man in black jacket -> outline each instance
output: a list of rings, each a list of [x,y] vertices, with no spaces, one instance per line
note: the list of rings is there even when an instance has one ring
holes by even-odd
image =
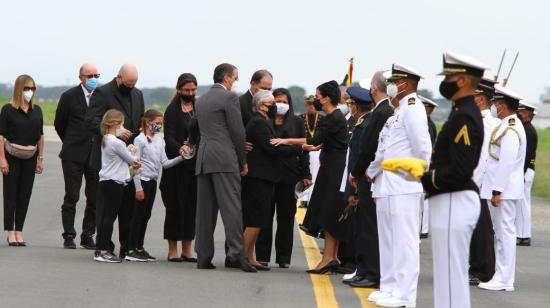
[[[136,136],[140,133],[140,126],[144,111],[144,105],[143,94],[139,89],[135,88],[138,78],[138,72],[136,67],[131,64],[125,64],[120,69],[117,76],[110,82],[96,89],[91,97],[90,104],[86,116],[86,126],[94,135],[94,143],[91,156],[91,164],[94,169],[101,170],[101,142],[100,123],[105,112],[110,109],[115,109],[120,111],[125,115],[124,124],[124,130],[120,137],[127,144],[131,144]],[[130,226],[130,220],[135,197],[135,189],[134,185],[126,185],[124,194],[123,205],[120,209],[118,217],[119,227],[120,254],[123,259],[126,254],[126,243],[128,238]],[[97,205],[98,217],[102,209],[102,200],[98,200]]]
[[[533,118],[536,107],[525,102],[521,102],[519,107],[517,113],[524,127],[526,135],[526,153],[524,169],[525,185],[525,195],[524,200],[518,209],[515,224],[516,225],[517,245],[522,246],[531,246],[531,190],[535,173],[535,168],[536,152],[538,140],[537,132],[531,122]]]
[[[239,97],[239,101],[241,109],[241,113],[243,121],[244,127],[253,115],[252,106],[252,99],[254,94],[260,89],[267,90],[271,91],[272,88],[273,78],[272,74],[268,71],[263,69],[255,72],[252,76],[250,83],[250,89],[245,93]]]
[[[99,75],[97,68],[91,64],[84,64],[80,69],[79,74],[80,84],[66,91],[61,95],[56,112],[54,124],[57,133],[63,144],[59,155],[61,159],[65,185],[65,192],[64,201],[61,207],[62,222],[64,231],[62,235],[64,239],[64,249],[77,249],[74,240],[76,233],[74,225],[76,206],[79,198],[83,175],[86,182],[85,192],[86,198],[86,204],[82,226],[81,241],[81,247],[88,249],[95,249],[95,244],[93,238],[95,231],[95,203],[98,178],[98,172],[90,165],[90,155],[94,136],[85,126],[85,117],[89,104],[91,95],[97,86]]]
[[[374,287],[379,284],[380,276],[379,249],[376,209],[371,190],[371,185],[366,178],[365,172],[370,163],[374,160],[378,144],[379,134],[387,120],[394,112],[386,93],[386,78],[383,71],[378,71],[374,75],[371,81],[371,85],[370,92],[375,105],[363,130],[360,143],[359,154],[349,176],[349,180],[353,189],[357,190],[359,199],[357,206],[362,208],[364,211],[362,218],[364,225],[358,230],[360,233],[357,237],[364,240],[365,249],[360,249],[361,261],[355,278],[351,278],[354,287]]]

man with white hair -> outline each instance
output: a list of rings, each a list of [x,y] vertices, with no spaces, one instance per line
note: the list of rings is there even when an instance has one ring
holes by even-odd
[[[96,89],[92,95],[90,101],[90,105],[87,111],[86,118],[86,127],[94,133],[94,143],[89,164],[98,172],[101,168],[101,141],[100,124],[103,116],[107,110],[114,109],[118,110],[124,114],[124,129],[118,137],[128,145],[133,143],[134,138],[140,133],[141,120],[144,114],[145,105],[142,92],[135,87],[138,80],[138,71],[136,66],[132,64],[123,64],[116,77],[108,83]],[[127,185],[125,188],[123,203],[120,209],[118,217],[119,227],[120,257],[125,259],[127,247],[126,245],[130,230],[130,221],[132,214],[132,210],[135,198],[135,189],[134,185]],[[102,215],[102,208],[103,204],[102,200],[97,200],[97,216]],[[142,247],[138,250],[151,261],[156,260]]]

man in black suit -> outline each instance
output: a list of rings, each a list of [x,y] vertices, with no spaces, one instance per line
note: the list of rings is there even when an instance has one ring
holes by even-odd
[[[363,239],[365,247],[363,251],[363,262],[360,263],[365,266],[361,270],[360,276],[355,279],[352,286],[357,287],[374,287],[379,284],[380,274],[379,249],[376,209],[371,190],[371,184],[367,179],[365,173],[366,169],[375,158],[380,133],[387,120],[394,112],[386,93],[386,79],[383,71],[378,71],[374,75],[371,81],[371,85],[370,92],[375,105],[372,111],[368,122],[363,130],[360,145],[359,155],[349,177],[352,188],[357,189],[359,199],[358,206],[365,210],[363,217],[362,216],[364,227],[360,228],[358,237]]]
[[[61,207],[62,222],[64,231],[62,235],[64,239],[64,249],[76,249],[75,241],[76,233],[74,225],[76,206],[79,198],[83,175],[86,182],[85,192],[86,198],[86,204],[82,226],[81,241],[81,247],[88,249],[96,249],[93,237],[95,230],[95,203],[98,178],[98,171],[90,166],[90,155],[94,136],[85,126],[85,116],[90,102],[90,98],[98,83],[99,74],[97,68],[91,64],[84,64],[80,69],[79,74],[80,84],[68,90],[61,95],[56,112],[54,123],[56,131],[63,144],[59,155],[61,159],[65,185],[65,192],[64,201]]]
[[[252,99],[254,94],[260,89],[267,90],[271,91],[272,87],[273,79],[272,75],[269,71],[265,70],[257,70],[253,75],[250,82],[250,89],[244,94],[239,97],[241,112],[242,117],[244,126],[245,126],[253,115],[252,106]]]
[[[91,97],[90,104],[86,117],[86,126],[94,135],[94,143],[91,156],[91,164],[94,169],[101,170],[101,145],[100,123],[105,112],[110,109],[115,109],[120,111],[125,115],[124,124],[124,130],[120,137],[127,144],[131,144],[136,136],[140,133],[140,128],[141,120],[144,114],[144,105],[143,94],[139,89],[135,88],[138,78],[138,72],[136,66],[129,64],[125,64],[120,69],[117,76],[110,82],[96,89]],[[119,226],[120,255],[123,259],[126,254],[126,243],[128,238],[130,226],[130,220],[135,197],[135,189],[134,185],[127,185],[125,188],[123,205],[120,209],[118,218]],[[102,200],[98,200],[97,205],[98,216],[101,216],[102,204]]]

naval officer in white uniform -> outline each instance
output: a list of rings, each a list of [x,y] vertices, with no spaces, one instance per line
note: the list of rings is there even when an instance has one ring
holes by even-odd
[[[375,158],[369,169],[379,171],[375,174],[369,174],[367,169],[367,176],[375,182],[380,181],[377,203],[377,214],[378,224],[381,274],[380,285],[380,290],[368,299],[375,301],[377,305],[385,307],[415,307],[419,272],[419,216],[423,190],[420,181],[407,179],[401,174],[384,170],[380,172],[379,166],[372,165],[391,158],[416,158],[429,161],[432,150],[425,109],[416,92],[421,75],[414,69],[396,64],[392,67],[392,74],[388,81],[387,93],[392,99],[392,103],[396,108],[396,114],[390,127],[387,139],[379,144],[385,148],[383,152],[379,152],[383,157]]]
[[[501,124],[492,132],[489,143],[489,158],[486,175],[483,182],[481,192],[481,198],[488,200],[492,206],[490,209],[497,242],[495,274],[489,282],[478,284],[481,289],[513,291],[515,278],[516,248],[516,234],[515,221],[517,209],[523,201],[524,195],[524,165],[526,153],[526,137],[524,128],[516,114],[521,97],[509,89],[496,85],[494,98],[498,116],[501,120]]]

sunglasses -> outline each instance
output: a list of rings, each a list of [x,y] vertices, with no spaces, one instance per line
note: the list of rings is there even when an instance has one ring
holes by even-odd
[[[24,87],[23,90],[26,91],[33,90],[31,91],[36,91],[36,87]]]
[[[96,79],[100,77],[100,74],[92,74],[88,75],[80,75],[83,76],[89,79],[93,78],[97,78]]]

